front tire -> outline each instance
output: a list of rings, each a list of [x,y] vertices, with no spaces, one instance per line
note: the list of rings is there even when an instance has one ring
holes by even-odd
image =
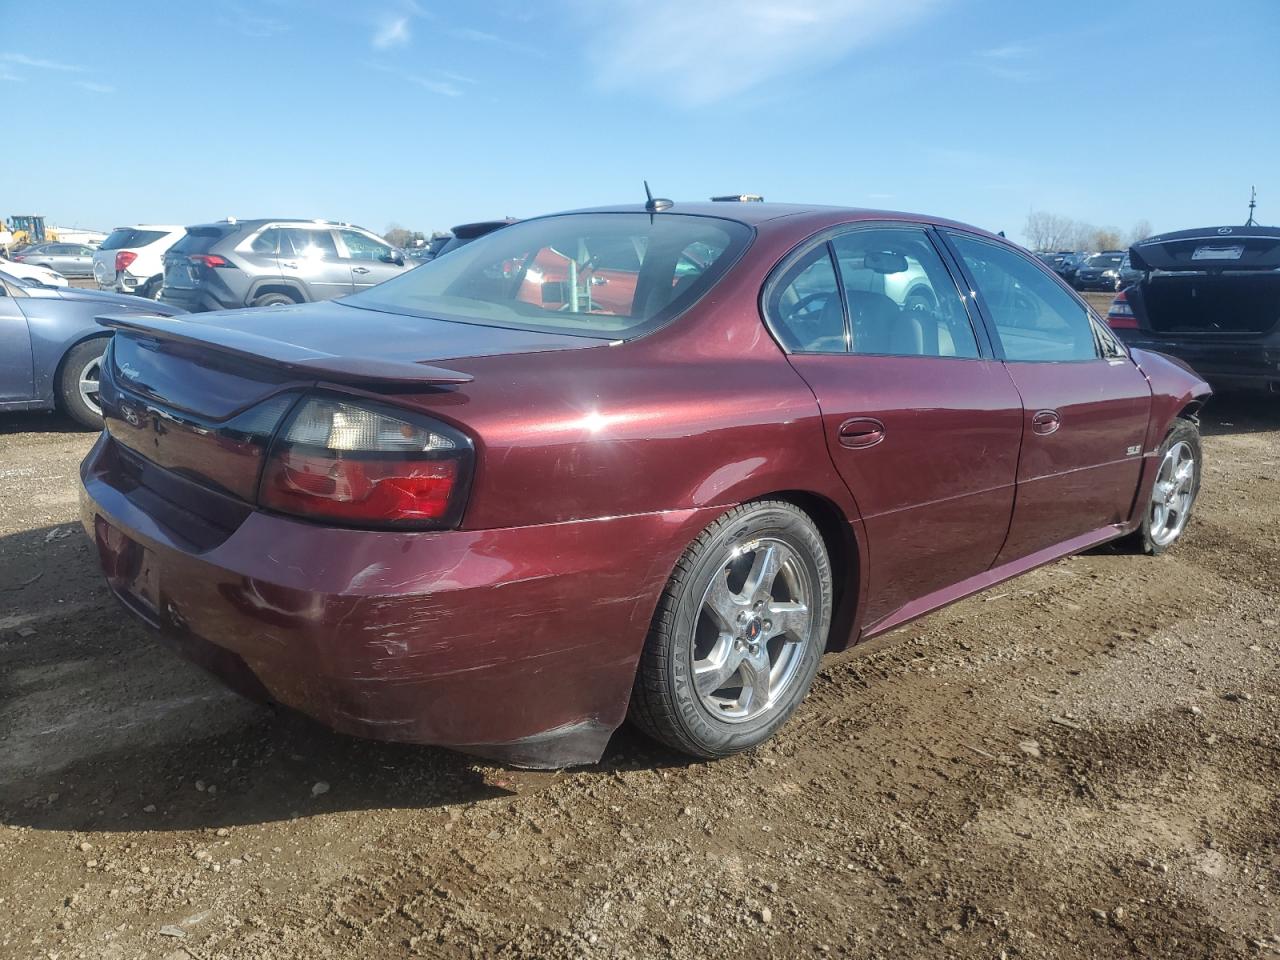
[[[832,574],[824,541],[810,517],[792,503],[764,500],[736,507],[709,526],[685,552],[664,590],[641,656],[629,709],[630,719],[650,736],[682,752],[701,758],[719,758],[749,749],[770,738],[783,725],[807,693],[818,668],[829,631],[832,605]]]
[[[63,360],[58,382],[60,406],[69,417],[85,428],[97,430],[102,428],[102,416],[99,397],[99,383],[102,358],[108,341],[102,337],[80,343],[71,349]]]
[[[1202,450],[1199,430],[1193,422],[1178,417],[1160,447],[1157,475],[1148,493],[1141,526],[1134,534],[1133,544],[1148,555],[1159,555],[1173,545],[1184,532],[1200,487],[1202,464]]]
[[[249,305],[256,308],[261,307],[283,305],[293,305],[298,302],[287,295],[280,293],[268,293],[255,298]]]

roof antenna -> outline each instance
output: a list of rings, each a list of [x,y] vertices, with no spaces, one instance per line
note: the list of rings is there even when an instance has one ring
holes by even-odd
[[[1251,199],[1249,203],[1249,216],[1244,226],[1249,227],[1253,227],[1257,226],[1254,217],[1254,212],[1256,208],[1256,187],[1251,187]]]
[[[673,202],[669,199],[654,197],[646,180],[643,181],[647,199],[645,206],[646,211],[652,213],[666,210],[673,206]]]

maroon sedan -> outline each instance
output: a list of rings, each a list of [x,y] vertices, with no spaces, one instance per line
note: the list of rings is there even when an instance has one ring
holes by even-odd
[[[526,766],[594,762],[626,715],[659,740],[699,757],[718,757],[759,744],[782,725],[807,692],[822,656],[1057,558],[1124,536],[1157,554],[1182,535],[1201,479],[1201,451],[1195,416],[1210,390],[1189,368],[1155,353],[1126,349],[1073,292],[1032,256],[999,238],[952,222],[895,213],[750,203],[627,207],[550,216],[517,223],[388,282],[339,301],[172,319],[118,317],[100,381],[106,429],[82,466],[84,519],[113,592],[172,645],[246,694],[283,703],[351,735],[444,745]],[[606,293],[625,276],[626,297]]]

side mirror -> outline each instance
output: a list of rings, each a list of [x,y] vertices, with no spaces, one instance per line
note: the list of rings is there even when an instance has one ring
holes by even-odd
[[[397,250],[394,250],[388,253],[384,254],[379,258],[384,262],[389,263],[399,266],[405,266],[405,259],[403,253]]]

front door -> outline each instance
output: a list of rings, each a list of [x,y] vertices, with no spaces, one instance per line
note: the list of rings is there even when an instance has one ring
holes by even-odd
[[[27,321],[12,292],[4,282],[0,279],[0,402],[28,400],[33,398],[33,364],[30,337]]]
[[[851,229],[808,247],[771,286],[766,299],[771,324],[789,351],[789,361],[812,388],[821,409],[828,448],[862,515],[872,560],[864,623],[870,629],[906,605],[989,569],[1004,541],[1012,509],[1022,420],[1021,400],[1004,366],[980,343],[964,299],[926,230],[918,227],[890,225]]]
[[[350,269],[353,286],[357,292],[399,275],[406,268],[394,261],[395,251],[391,246],[355,230],[339,230],[338,234],[342,244],[342,258]]]
[[[1021,396],[1025,411],[1016,503],[1008,538],[996,563],[1016,560],[1127,521],[1134,506],[1151,403],[1150,386],[1141,372],[1122,351],[1105,349],[1109,341],[1098,331],[1086,305],[1040,264],[1010,247],[961,232],[947,232],[947,236],[966,269],[993,330],[1010,375]]]
[[[281,275],[300,284],[310,300],[326,300],[353,293],[352,276],[348,262],[340,258],[331,230],[324,227],[308,228],[286,227],[280,229],[278,264]]]

